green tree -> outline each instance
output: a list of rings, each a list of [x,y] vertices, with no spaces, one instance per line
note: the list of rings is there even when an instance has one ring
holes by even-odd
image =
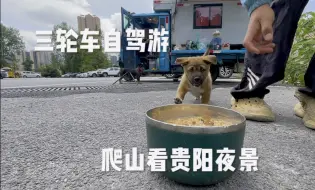
[[[58,24],[53,27],[52,44],[53,44],[55,51],[54,51],[52,60],[53,66],[64,73],[69,72],[79,72],[81,63],[80,58],[81,57],[80,52],[76,53],[62,52],[58,49],[57,51],[56,46],[58,45],[57,38],[57,30],[60,29],[67,31],[71,30],[70,29],[74,30],[77,34],[79,34],[76,30],[65,22],[61,22],[63,23]],[[76,39],[72,36],[69,38],[74,41],[78,41],[78,39]]]
[[[55,25],[54,26],[52,32],[52,44],[55,48],[57,44],[57,30],[60,29],[68,31],[71,29],[73,29],[72,27],[65,22],[62,22],[62,23]]]
[[[25,49],[25,45],[23,40],[21,36],[20,35],[19,30],[16,29],[11,27],[8,27],[4,26],[1,22],[1,31],[0,40],[1,48],[0,57],[0,61],[1,67],[7,65],[7,61],[5,60],[9,60],[11,61],[15,60],[16,56],[15,55]]]
[[[27,57],[26,60],[21,64],[24,66],[24,70],[27,71],[32,71],[32,65],[35,63]]]
[[[71,29],[71,28],[66,22],[62,22],[62,23],[55,25],[54,26],[52,32],[52,44],[54,48],[54,52],[53,52],[51,61],[52,67],[56,68],[58,70],[64,71],[65,69],[65,61],[66,53],[62,52],[61,51],[56,49],[57,43],[57,30],[60,29],[65,30],[67,31]]]
[[[103,32],[99,29],[100,34],[98,38],[98,44],[101,48],[98,51],[97,49],[92,52],[88,52],[88,50],[80,49],[80,47],[82,40],[82,35],[66,23],[62,21],[62,23],[54,26],[52,38],[52,42],[55,48],[57,44],[57,35],[56,31],[60,28],[67,31],[72,29],[79,35],[77,39],[70,37],[71,40],[77,40],[77,53],[64,52],[63,54],[60,50],[55,50],[53,57],[52,62],[54,62],[54,66],[63,71],[63,73],[70,72],[84,72],[94,70],[101,68],[106,68],[110,66],[110,63],[107,56],[104,52],[103,45]],[[95,35],[94,38],[97,38]]]
[[[95,70],[101,68],[106,68],[110,67],[110,60],[109,62],[108,57],[104,52],[102,48],[99,50],[94,50],[94,51],[90,53],[86,51],[84,53],[83,62],[82,67],[89,70]]]
[[[303,14],[299,22],[294,41],[288,61],[286,69],[284,82],[295,85],[302,86],[304,85],[304,75],[307,68],[310,60],[315,51],[315,12],[309,12]]]
[[[15,55],[12,62],[12,64],[10,64],[10,68],[12,69],[13,73],[16,73],[19,69],[18,61],[20,60],[16,59]]]
[[[50,62],[53,67],[61,71],[62,72],[64,72],[64,65],[61,58],[59,57],[61,56],[59,56],[54,53],[51,55],[51,62]]]
[[[96,49],[92,51],[94,52],[87,52],[87,50],[83,51],[85,52],[84,60],[82,66],[84,68],[90,68],[87,70],[95,70],[101,68],[107,68],[111,66],[111,64],[108,58],[107,54],[104,53],[104,49],[103,45],[104,43],[103,38],[104,40],[104,34],[102,30],[99,30],[98,43],[99,46],[100,44],[100,49]],[[97,38],[96,36],[93,38]]]
[[[59,70],[51,64],[46,64],[48,65],[42,65],[40,68],[41,75],[44,77],[49,77],[53,78],[60,77],[61,75],[60,70]]]

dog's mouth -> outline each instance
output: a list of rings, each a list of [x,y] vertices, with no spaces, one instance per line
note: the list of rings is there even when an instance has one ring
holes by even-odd
[[[202,85],[203,81],[202,80],[198,81],[196,81],[192,80],[191,83],[192,85],[196,87],[200,87]]]
[[[200,87],[201,85],[201,83],[193,83],[192,85],[196,87]]]

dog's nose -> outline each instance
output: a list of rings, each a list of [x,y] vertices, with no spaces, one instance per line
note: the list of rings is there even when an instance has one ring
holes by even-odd
[[[198,83],[201,81],[201,78],[199,77],[195,77],[194,80],[197,84]]]

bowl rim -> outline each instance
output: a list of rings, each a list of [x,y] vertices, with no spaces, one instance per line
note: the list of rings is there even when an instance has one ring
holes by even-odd
[[[146,113],[146,125],[151,124],[152,124],[156,127],[171,131],[181,132],[185,133],[202,134],[210,134],[227,133],[231,132],[238,131],[245,128],[246,126],[246,118],[240,113],[231,109],[225,108],[223,107],[204,104],[168,104],[166,105],[160,106],[149,109]],[[241,122],[239,123],[227,126],[189,126],[172,124],[157,120],[150,116],[149,115],[153,110],[165,107],[174,106],[184,106],[182,105],[209,107],[207,108],[212,107],[218,109],[224,110],[231,113],[238,115],[241,119]]]

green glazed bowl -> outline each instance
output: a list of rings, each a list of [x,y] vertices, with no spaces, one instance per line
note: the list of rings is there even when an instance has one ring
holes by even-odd
[[[245,117],[238,113],[229,109],[209,105],[199,104],[177,104],[173,105],[168,105],[151,109],[146,114],[146,123],[147,141],[148,149],[162,148],[166,149],[167,155],[165,171],[161,171],[168,178],[177,182],[190,185],[196,185],[198,186],[214,184],[226,179],[239,169],[240,162],[239,158],[243,144],[245,131],[246,121]],[[200,127],[196,126],[182,126],[166,123],[167,120],[184,117],[201,116],[206,116],[222,120],[227,120],[233,124],[227,127],[217,126]],[[212,149],[212,171],[201,171],[201,169],[193,172],[193,156],[194,158],[193,148]],[[188,148],[190,157],[189,162],[189,171],[179,170],[172,172],[172,160],[170,157],[174,148],[180,148],[178,147]],[[219,171],[216,161],[220,155],[216,150],[224,148],[235,150],[235,153],[229,154],[235,156],[232,165],[236,170]],[[222,165],[224,169],[226,165]]]

